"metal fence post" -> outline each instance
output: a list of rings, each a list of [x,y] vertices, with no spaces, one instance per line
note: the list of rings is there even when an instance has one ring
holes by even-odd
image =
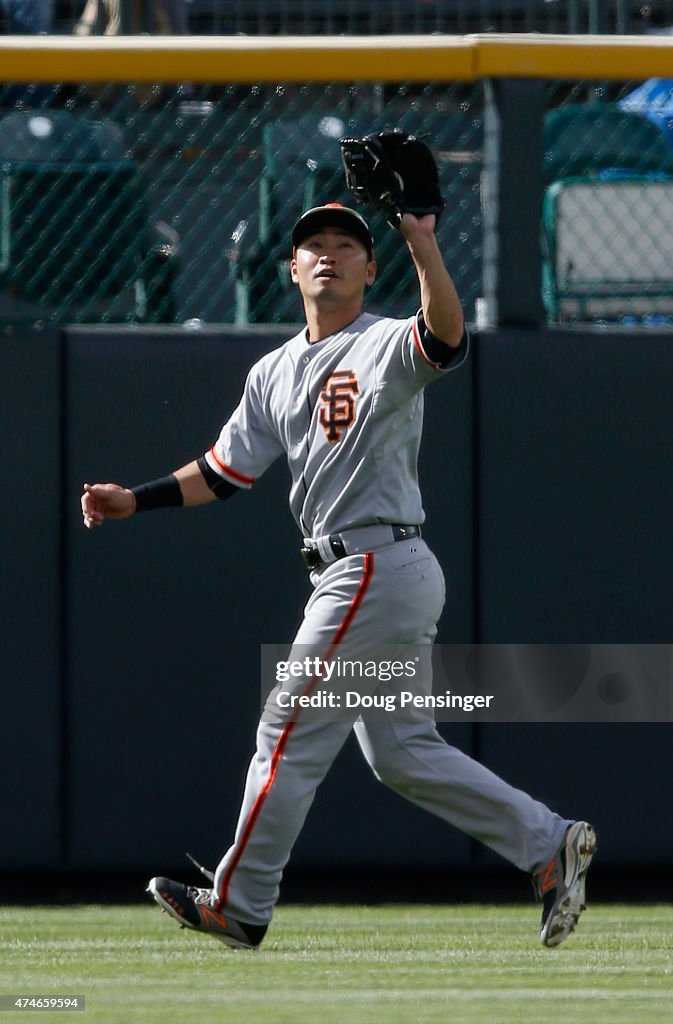
[[[133,9],[132,0],[120,0],[120,35],[129,35],[133,34]]]
[[[590,0],[589,7],[589,34],[608,34],[610,30],[610,21],[609,0]]]
[[[483,223],[483,274],[486,322],[496,326],[539,326],[545,322],[541,286],[542,281],[540,236],[543,189],[543,128],[545,85],[544,80],[526,79],[486,80],[485,136],[482,187]]]

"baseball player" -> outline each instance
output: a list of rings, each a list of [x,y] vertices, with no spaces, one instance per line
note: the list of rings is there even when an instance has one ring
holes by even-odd
[[[371,229],[360,213],[334,202],[304,212],[292,230],[291,276],[303,299],[307,326],[279,348],[265,355],[250,369],[239,404],[208,452],[166,477],[129,489],[113,484],[85,484],[81,504],[87,528],[163,506],[196,506],[246,491],[277,457],[286,456],[291,476],[290,506],[301,533],[313,590],[294,642],[297,651],[321,659],[356,657],[376,645],[415,645],[430,650],[445,597],[443,571],[420,534],[424,517],[416,467],[422,425],[424,388],[459,368],[470,346],[461,304],[438,247],[434,216],[402,215],[399,227],[418,275],[422,309],[406,320],[363,313],[365,289],[374,282],[377,268]],[[156,876],[148,888],[157,903],[183,926],[215,936],[232,947],[257,947],[265,936],[278,896],[282,873],[318,787],[352,729],[375,776],[398,793],[484,843],[533,877],[535,891],[543,903],[541,941],[555,947],[573,931],[585,902],[585,876],[595,849],[595,833],[589,823],[564,819],[442,740],[429,709],[404,719],[359,708],[340,716],[310,715],[297,706],[288,714],[262,715],[234,839],[214,873],[211,887],[199,888]],[[316,679],[296,680],[294,693],[310,693]]]

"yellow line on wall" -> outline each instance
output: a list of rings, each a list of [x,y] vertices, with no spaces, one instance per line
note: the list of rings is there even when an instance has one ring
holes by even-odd
[[[215,83],[371,81],[405,82],[470,81],[490,77],[541,77],[555,79],[626,80],[673,76],[673,36],[572,36],[496,34],[465,36],[288,37],[161,37],[129,36],[80,38],[57,36],[34,37],[10,36],[0,37],[0,74],[5,82],[202,82]]]
[[[472,36],[477,46],[476,77],[531,77],[557,79],[616,80],[645,79],[651,77],[673,77],[673,36],[621,36],[499,35]]]
[[[79,38],[10,36],[0,38],[0,73],[6,82],[165,82],[263,82],[404,81],[473,80],[476,51],[470,37],[409,36],[361,37],[114,37]]]

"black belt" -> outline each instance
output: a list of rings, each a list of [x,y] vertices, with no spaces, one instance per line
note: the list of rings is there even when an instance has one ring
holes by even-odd
[[[419,537],[421,533],[420,527],[415,525],[403,525],[391,524],[393,541],[397,542]],[[304,545],[300,548],[300,552],[308,568],[312,570],[325,565],[317,548]],[[329,536],[329,544],[336,561],[348,555],[341,534],[334,534]]]

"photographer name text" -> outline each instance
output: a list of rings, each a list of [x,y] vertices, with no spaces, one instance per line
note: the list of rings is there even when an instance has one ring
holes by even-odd
[[[367,709],[378,709],[388,712],[412,708],[427,709],[455,709],[468,713],[474,710],[490,708],[494,697],[490,695],[455,694],[448,690],[441,694],[420,694],[405,690],[395,694],[362,694],[356,691],[346,691],[343,695],[328,691],[318,691],[311,694],[300,694],[283,691],[276,692],[275,698],[277,706],[282,709],[301,708],[324,709],[358,708]]]

